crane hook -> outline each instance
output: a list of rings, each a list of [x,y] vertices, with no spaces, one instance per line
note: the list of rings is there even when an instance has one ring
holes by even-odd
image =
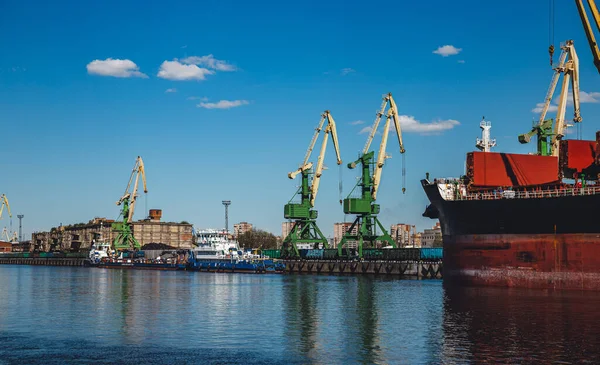
[[[553,66],[553,59],[554,49],[555,51],[554,45],[550,45],[548,50],[550,58],[550,65]]]

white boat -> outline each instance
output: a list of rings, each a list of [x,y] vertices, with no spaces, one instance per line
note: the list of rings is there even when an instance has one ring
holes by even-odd
[[[238,242],[234,240],[230,240],[228,232],[224,230],[208,229],[202,229],[197,231],[196,232],[196,243],[199,248],[213,248],[218,251],[222,251],[226,253],[230,251],[239,251],[239,246]]]
[[[114,250],[111,250],[111,246],[110,243],[102,242],[97,243],[93,240],[88,256],[89,260],[93,263],[99,263],[103,258],[107,258],[114,255]]]
[[[243,251],[239,246],[238,242],[234,240],[230,240],[228,232],[224,230],[207,229],[196,230],[196,240],[197,248],[193,249],[195,258],[200,259],[247,259],[258,258],[259,256]]]

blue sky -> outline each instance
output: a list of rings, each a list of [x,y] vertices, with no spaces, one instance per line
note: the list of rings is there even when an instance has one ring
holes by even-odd
[[[496,151],[531,152],[535,146],[518,144],[517,135],[530,129],[536,103],[542,102],[552,74],[548,58],[548,2],[544,0],[495,2],[473,1],[395,2],[385,5],[361,2],[308,1],[300,3],[238,2],[231,1],[174,3],[109,1],[92,3],[71,1],[43,2],[3,0],[0,4],[0,118],[2,122],[2,192],[8,195],[13,211],[13,230],[19,225],[15,214],[23,212],[25,233],[102,216],[116,219],[120,210],[115,204],[123,192],[136,157],[141,154],[146,164],[149,194],[139,198],[136,218],[143,218],[145,208],[162,208],[165,221],[189,220],[197,227],[223,227],[222,199],[231,199],[230,224],[245,220],[280,235],[284,204],[291,198],[299,181],[291,181],[285,176],[299,165],[322,112],[329,108],[337,123],[344,165],[356,158],[368,135],[359,132],[373,122],[383,94],[392,92],[401,114],[421,122],[405,127],[407,193],[401,194],[401,160],[394,135],[390,135],[387,160],[378,197],[383,224],[406,222],[425,229],[435,222],[420,216],[428,202],[418,183],[428,170],[433,176],[457,176],[463,172],[465,153],[473,150],[482,115],[493,123],[492,134],[498,141]],[[593,140],[600,114],[598,77],[574,3],[556,2],[555,43],[573,38],[580,58],[581,87],[592,101],[582,105],[584,138]],[[332,235],[332,223],[346,219],[338,202],[339,169],[330,145],[317,203],[320,225],[326,235]],[[358,171],[342,169],[344,197],[351,191]],[[453,127],[436,133],[423,133],[433,121]],[[461,51],[447,56],[433,52],[447,44]],[[6,215],[0,225],[10,226]]]

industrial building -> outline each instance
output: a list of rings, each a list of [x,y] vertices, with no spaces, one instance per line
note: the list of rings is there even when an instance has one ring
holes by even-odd
[[[0,252],[10,252],[12,251],[13,243],[12,243],[8,241],[4,241],[0,240]]]
[[[117,234],[111,227],[114,220],[103,218],[95,218],[86,223],[54,227],[49,232],[33,232],[32,237],[32,243],[31,250],[48,252],[54,250],[71,251],[88,251],[93,242],[112,242]],[[157,209],[151,209],[148,219],[131,222],[134,237],[138,240],[141,246],[151,243],[161,243],[172,247],[185,249],[196,247],[192,232],[192,225],[188,223],[161,222],[162,211]]]

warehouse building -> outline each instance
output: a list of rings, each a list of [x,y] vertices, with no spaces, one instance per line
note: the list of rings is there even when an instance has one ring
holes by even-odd
[[[48,232],[33,232],[30,250],[46,252],[56,250],[76,252],[89,250],[93,242],[105,242],[109,243],[113,241],[117,233],[112,231],[111,224],[115,221],[105,218],[95,218],[86,223],[81,223],[70,225],[54,227]],[[167,245],[176,248],[186,249],[196,247],[192,232],[192,225],[186,222],[177,223],[171,222],[161,222],[162,210],[152,209],[148,219],[131,222],[134,236],[142,247],[150,243]]]

